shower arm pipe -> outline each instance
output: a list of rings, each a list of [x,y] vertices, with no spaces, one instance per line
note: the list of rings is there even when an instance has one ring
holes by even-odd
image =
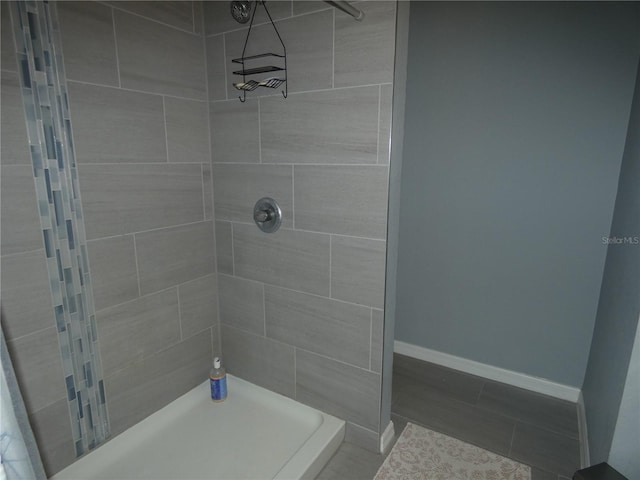
[[[332,1],[328,0],[325,0],[325,2],[343,11],[352,16],[356,20],[361,22],[364,17],[364,12],[352,6],[349,2],[340,0],[336,0]]]

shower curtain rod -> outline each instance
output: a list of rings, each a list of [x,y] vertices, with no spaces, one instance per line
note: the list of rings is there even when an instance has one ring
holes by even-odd
[[[349,2],[340,0],[331,1],[329,0],[325,0],[325,2],[343,11],[352,16],[356,20],[361,22],[364,17],[364,12],[356,8],[349,4]]]

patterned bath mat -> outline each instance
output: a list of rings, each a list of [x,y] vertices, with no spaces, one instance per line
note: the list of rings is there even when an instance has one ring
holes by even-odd
[[[388,456],[378,471],[374,480],[531,480],[530,467],[472,445],[408,422],[406,427]]]

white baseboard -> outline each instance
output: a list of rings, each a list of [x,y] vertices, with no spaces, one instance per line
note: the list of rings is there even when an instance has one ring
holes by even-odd
[[[382,434],[380,438],[380,453],[384,454],[387,452],[393,440],[395,434],[394,429],[394,425],[392,421],[390,421]]]
[[[586,413],[584,399],[581,391],[577,403],[578,429],[580,444],[580,450],[581,468],[585,468],[591,465],[588,439]]]
[[[485,378],[572,402],[577,403],[580,396],[581,390],[577,388],[558,383],[552,381],[489,365],[422,347],[396,340],[394,340],[394,352],[421,360],[426,361]]]

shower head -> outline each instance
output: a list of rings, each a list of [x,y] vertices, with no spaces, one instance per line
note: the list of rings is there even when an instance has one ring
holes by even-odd
[[[247,23],[250,18],[252,4],[251,0],[238,0],[230,2],[230,9],[232,17],[238,22],[242,24]]]

